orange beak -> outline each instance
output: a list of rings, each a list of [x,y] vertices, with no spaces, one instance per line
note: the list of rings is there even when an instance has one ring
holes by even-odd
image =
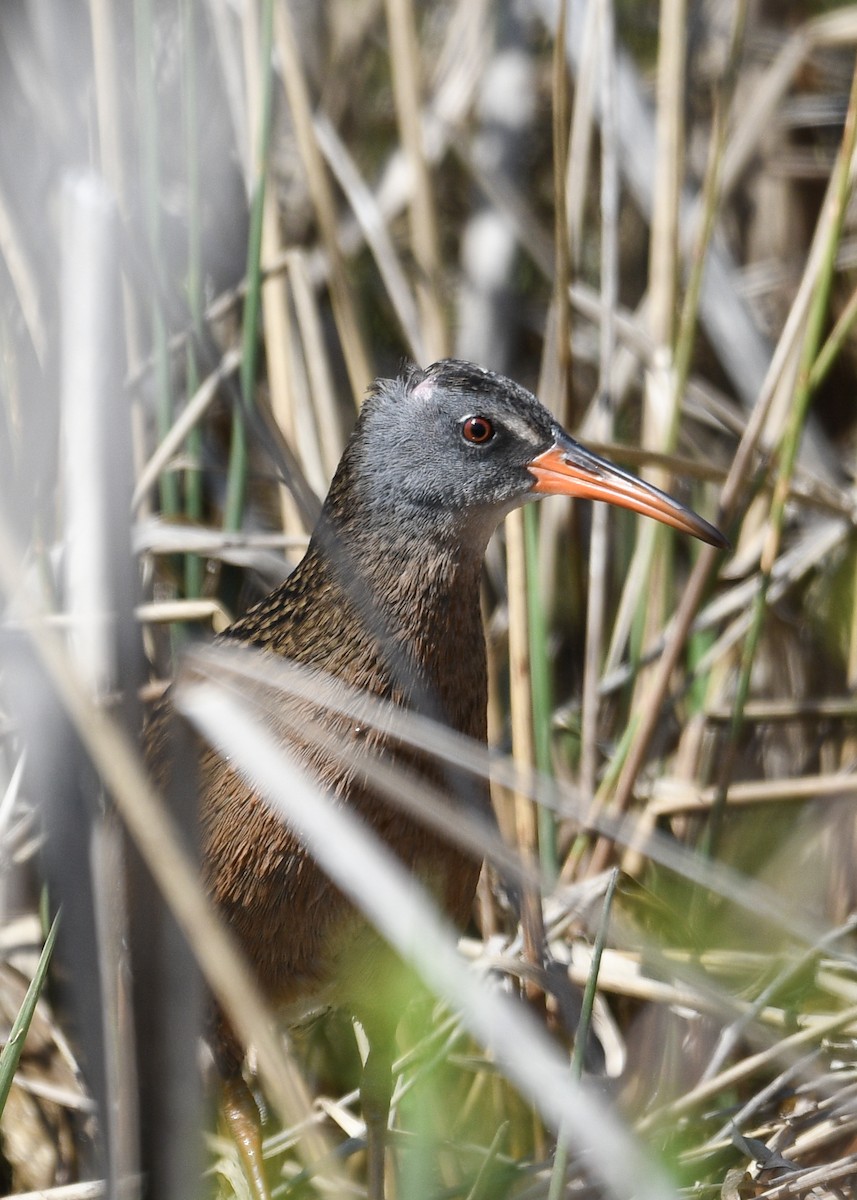
[[[718,530],[691,510],[660,490],[618,467],[558,431],[554,445],[531,461],[527,467],[536,480],[532,490],[540,494],[560,494],[592,500],[601,500],[651,517],[719,548],[729,549],[729,542]]]

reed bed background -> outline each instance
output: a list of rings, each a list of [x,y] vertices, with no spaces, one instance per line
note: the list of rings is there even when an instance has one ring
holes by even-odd
[[[248,1196],[234,1147],[219,1134],[198,1046],[210,986],[248,1039],[266,1107],[266,1150],[277,1195],[359,1194],[364,1181],[356,1084],[360,1039],[341,1016],[282,1037],[205,903],[196,872],[192,772],[181,767],[172,786],[148,777],[138,748],[142,708],[185,661],[193,675],[177,694],[185,716],[313,819],[306,838],[322,853],[346,843],[349,876],[337,875],[411,962],[403,988],[421,991],[403,1021],[394,1135],[400,1197],[850,1196],[857,1185],[857,823],[857,556],[855,552],[855,170],[857,5],[753,0],[494,0],[294,0],[6,0],[0,18],[0,581],[3,594],[0,841],[0,1193],[72,1198],[137,1194],[142,1169],[155,1197]],[[300,556],[366,385],[410,357],[424,364],[452,353],[507,373],[534,390],[585,441],[686,499],[727,531],[735,550],[724,556],[617,511],[552,501],[510,517],[488,553],[483,597],[491,667],[490,756],[420,722],[401,722],[400,735],[491,775],[503,843],[493,843],[473,922],[460,946],[317,797],[306,796],[266,734],[265,705],[301,702],[301,674],[203,648],[212,635],[285,576]]]

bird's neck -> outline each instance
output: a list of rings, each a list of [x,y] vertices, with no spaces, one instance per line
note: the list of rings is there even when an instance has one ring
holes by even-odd
[[[335,528],[331,536],[320,530],[309,551],[325,559],[324,573],[332,578],[337,589],[345,593],[344,602],[348,608],[362,609],[367,603],[389,622],[391,636],[400,631],[409,637],[426,633],[432,643],[459,611],[479,615],[479,587],[484,546],[463,544],[460,539],[448,538],[421,530],[413,533],[405,529],[362,532],[352,528],[342,537]]]
[[[485,648],[479,600],[481,569],[484,547],[480,539],[468,544],[437,531],[385,530],[358,530],[353,527],[347,530],[319,530],[308,553],[310,571],[327,578],[342,607],[346,627],[359,628],[386,660],[383,673],[391,672],[394,691],[415,689],[410,702],[431,712],[470,735],[484,738],[485,690]]]

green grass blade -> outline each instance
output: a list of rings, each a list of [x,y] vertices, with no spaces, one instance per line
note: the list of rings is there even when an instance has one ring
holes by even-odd
[[[0,1115],[2,1115],[14,1077],[18,1067],[25,1040],[39,999],[45,984],[58,929],[59,914],[57,914],[47,936],[33,977],[25,995],[24,1000],[12,1026],[8,1040],[0,1053]]]
[[[602,911],[595,940],[591,965],[584,991],[581,1013],[577,1028],[571,1062],[571,1075],[576,1082],[582,1078],[585,1049],[590,1031],[600,965],[606,942],[610,913],[619,875],[618,868],[613,868],[608,882],[602,907]],[[568,1138],[566,1129],[561,1129],[558,1139],[551,1178],[548,1200],[560,1200],[565,1190],[565,1174],[568,1158]]]

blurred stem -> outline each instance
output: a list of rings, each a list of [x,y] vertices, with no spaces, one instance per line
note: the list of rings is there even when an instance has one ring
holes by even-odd
[[[165,437],[172,424],[173,417],[170,384],[169,357],[166,327],[159,300],[161,238],[160,221],[160,182],[157,95],[154,67],[153,17],[151,0],[135,0],[135,34],[138,103],[140,114],[141,170],[143,186],[146,228],[151,271],[156,282],[153,288],[152,313],[152,330],[157,426],[159,438]],[[161,476],[159,483],[161,509],[169,517],[175,517],[179,510],[178,480],[172,471],[166,471]]]
[[[248,448],[245,412],[253,409],[260,320],[262,278],[261,253],[265,192],[269,153],[273,80],[272,57],[273,35],[273,0],[262,0],[260,67],[262,83],[255,180],[252,199],[246,275],[247,283],[242,332],[242,359],[240,375],[241,405],[233,410],[232,431],[224,520],[224,529],[236,532],[241,527],[245,500],[248,466]]]
[[[108,707],[95,706],[70,658],[64,638],[44,620],[45,613],[37,598],[28,593],[28,607],[34,618],[25,630],[54,690],[57,703],[63,706],[96,772],[103,782],[145,864],[169,906],[212,991],[245,1043],[258,1046],[260,1076],[284,1123],[300,1125],[304,1132],[296,1145],[309,1165],[323,1157],[334,1175],[333,1187],[345,1188],[338,1180],[337,1164],[322,1129],[305,1123],[311,1107],[304,1083],[279,1037],[275,1036],[272,1015],[260,995],[249,970],[204,893],[197,870],[176,831],[174,820],[153,786],[135,743]],[[0,509],[0,592],[19,594],[22,553],[12,537],[5,514]]]
[[[538,565],[539,520],[536,506],[530,505],[523,509],[524,538],[529,646],[534,758],[537,770],[544,775],[552,775],[551,743],[552,699],[545,614],[539,590]],[[539,856],[543,875],[549,882],[555,878],[557,867],[556,825],[553,813],[544,806],[538,806],[538,832]]]
[[[809,387],[814,392],[823,383],[845,343],[857,319],[857,289],[855,289],[813,364],[810,374]]]
[[[119,80],[119,58],[117,51],[115,0],[89,0],[93,55],[93,74],[101,168],[109,185],[115,194],[123,219],[127,219],[127,183],[122,134],[122,90]]]
[[[610,913],[619,875],[618,868],[613,868],[609,877],[593,949],[592,961],[583,995],[581,1013],[576,1032],[571,1062],[571,1074],[574,1081],[582,1079],[585,1051],[590,1032],[599,971],[608,931]],[[568,1147],[569,1137],[567,1127],[562,1127],[559,1132],[548,1195],[548,1200],[561,1200],[565,1193],[565,1174],[568,1158]]]
[[[716,852],[728,797],[728,790],[750,686],[751,673],[763,626],[768,592],[781,541],[786,508],[801,437],[813,391],[813,368],[817,359],[828,309],[838,250],[851,186],[851,169],[857,135],[857,72],[855,68],[842,140],[836,166],[835,184],[831,191],[832,217],[821,266],[807,317],[796,384],[788,421],[779,448],[779,466],[774,488],[766,538],[761,554],[759,586],[754,598],[751,623],[744,647],[730,726],[728,746],[721,765],[720,780],[702,848],[712,857]]]
[[[553,58],[553,113],[552,128],[553,140],[555,281],[554,296],[557,319],[556,333],[561,397],[559,416],[561,423],[567,426],[571,417],[571,379],[572,375],[571,316],[569,291],[571,280],[566,188],[569,129],[568,72],[565,50],[568,0],[560,0]]]
[[[201,246],[201,203],[199,161],[198,83],[197,41],[194,15],[197,8],[193,0],[182,0],[182,13],[184,28],[186,80],[185,107],[185,123],[188,182],[188,270],[187,285],[188,301],[193,327],[197,334],[202,330],[203,317]],[[190,523],[201,523],[203,512],[202,474],[199,466],[202,446],[200,429],[197,425],[187,439],[187,452],[194,465],[185,472],[185,514]],[[185,557],[185,595],[189,598],[200,597],[203,585],[203,560],[197,555],[188,553]],[[187,345],[187,398],[191,399],[200,385],[193,337]]]
[[[120,82],[120,56],[117,51],[119,40],[117,32],[118,17],[116,0],[90,0],[90,23],[92,34],[93,74],[101,169],[116,198],[123,222],[129,220],[129,197],[132,187],[128,165],[129,155],[123,144],[123,127],[128,118],[127,103],[122,103],[126,94]],[[128,369],[131,374],[137,369],[143,357],[139,298],[132,285],[127,271],[123,269],[122,282],[126,348]],[[145,441],[140,403],[136,403],[132,411],[136,475],[143,466]]]

